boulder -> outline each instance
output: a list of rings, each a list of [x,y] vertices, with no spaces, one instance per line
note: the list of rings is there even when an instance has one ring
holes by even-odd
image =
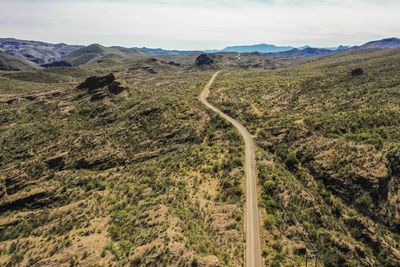
[[[168,64],[172,66],[177,66],[178,67],[182,65],[179,63],[177,63],[173,61],[169,61]]]
[[[91,103],[92,102],[96,101],[101,100],[107,97],[107,95],[105,91],[99,90],[95,90],[97,91],[94,91],[90,98]]]
[[[355,68],[357,69],[352,69],[351,73],[353,77],[356,76],[360,76],[364,74],[364,70],[361,68]]]
[[[213,57],[208,54],[202,54],[196,58],[195,62],[196,66],[200,67],[203,66],[209,66],[213,64],[214,62]]]
[[[119,94],[126,90],[127,90],[127,88],[123,82],[115,81],[108,86],[108,91],[113,94]]]
[[[293,247],[293,251],[295,255],[304,256],[307,254],[307,249],[305,245],[301,243],[302,244],[295,244]]]

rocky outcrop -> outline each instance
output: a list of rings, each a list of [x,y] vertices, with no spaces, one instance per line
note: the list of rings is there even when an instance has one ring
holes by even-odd
[[[127,89],[126,88],[122,83],[118,81],[115,81],[108,86],[108,91],[113,94],[119,94],[123,92],[123,91]]]
[[[26,100],[29,101],[37,101],[52,100],[56,98],[62,97],[68,94],[66,93],[68,92],[56,91],[52,91],[48,92],[22,96],[14,95],[2,98],[0,96],[0,103],[13,104],[17,103],[17,102]]]
[[[12,210],[21,210],[27,208],[33,209],[45,207],[58,200],[48,191],[39,189],[35,189],[28,192],[18,193],[8,196],[4,200],[0,202],[0,213]]]
[[[30,178],[29,177],[25,172],[21,171],[14,171],[16,172],[11,172],[6,175],[4,180],[4,184],[6,191],[7,194],[13,194],[17,192],[26,187],[27,183],[28,182]]]
[[[391,151],[388,155],[388,159],[390,174],[393,176],[400,177],[400,151]]]
[[[195,63],[197,67],[207,66],[211,66],[214,62],[214,60],[212,56],[208,54],[202,54],[196,58]]]
[[[360,76],[364,74],[364,70],[361,68],[355,68],[357,69],[353,69],[351,72],[351,74],[354,78],[356,76]]]
[[[384,155],[370,146],[364,145],[359,145],[322,138],[320,139],[313,139],[308,142],[297,152],[297,156],[316,178],[323,180],[326,186],[336,194],[340,196],[349,203],[355,203],[360,198],[366,201],[370,199],[371,208],[378,206],[380,202],[386,202],[388,195],[388,183],[390,179],[387,167],[387,161]]]
[[[64,167],[65,163],[65,159],[68,153],[69,152],[60,152],[55,155],[46,159],[46,161],[45,161],[49,169],[55,169],[60,170]]]
[[[103,76],[93,76],[88,78],[83,82],[77,86],[77,90],[82,91],[86,91],[91,95],[90,100],[93,101],[101,100],[105,98],[111,94],[114,95],[118,95],[124,92],[128,89],[126,81],[118,81],[113,73]]]
[[[71,67],[73,66],[69,63],[65,61],[57,61],[49,63],[40,65],[45,68],[49,68],[64,67]]]
[[[116,79],[115,75],[112,73],[105,76],[93,76],[88,78],[83,82],[79,85],[78,84],[77,89],[82,90],[87,90],[88,92],[92,92],[93,90],[108,86],[113,83]]]
[[[72,167],[76,169],[101,170],[105,170],[119,166],[125,164],[126,160],[126,155],[120,151],[108,150],[104,147],[104,151],[99,151],[91,153],[90,154],[78,159],[77,161],[72,164]]]
[[[399,162],[400,158],[398,151],[393,152],[388,155],[378,150],[373,145],[358,144],[327,138],[312,138],[303,144],[296,152],[296,158],[301,166],[307,168],[310,174],[316,179],[322,181],[326,189],[341,199],[364,215],[383,224],[389,228],[398,231],[400,228],[400,222],[397,204],[399,200],[398,194],[397,194],[400,182],[399,177],[400,166]]]

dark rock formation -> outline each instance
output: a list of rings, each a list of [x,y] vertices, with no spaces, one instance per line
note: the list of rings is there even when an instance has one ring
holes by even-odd
[[[364,74],[364,70],[361,68],[355,68],[357,69],[353,69],[351,72],[351,73],[353,77],[356,76],[360,76]]]
[[[122,83],[118,81],[115,81],[108,86],[108,91],[113,94],[119,94],[123,92],[123,91],[127,89]]]
[[[196,66],[200,67],[203,66],[209,66],[213,64],[214,62],[213,57],[208,54],[202,54],[196,58],[195,62]]]
[[[391,151],[388,155],[388,168],[389,166],[390,175],[398,177],[400,177],[400,151]]]
[[[13,194],[17,192],[26,187],[27,181],[29,181],[30,178],[29,177],[26,173],[20,172],[18,173],[12,173],[8,174],[5,178],[4,184],[6,189],[7,194]]]
[[[68,153],[66,152],[60,152],[53,156],[46,159],[46,163],[48,167],[48,168],[53,169],[57,169],[59,170],[63,168],[65,164],[65,159]]]
[[[90,98],[90,101],[96,101],[101,100],[107,97],[107,95],[105,91],[99,90],[98,90],[91,92],[93,93]]]
[[[100,100],[106,98],[110,94],[119,95],[124,91],[128,89],[126,85],[126,82],[122,81],[117,81],[115,75],[112,73],[105,76],[94,76],[88,78],[76,88],[79,90],[85,90],[91,94],[90,100],[95,101]]]
[[[42,208],[48,206],[58,200],[55,196],[54,198],[51,193],[47,191],[41,191],[33,190],[33,191],[21,194],[17,194],[10,196],[4,201],[0,203],[0,213],[6,212],[12,210],[21,210],[26,208],[33,209]]]
[[[294,246],[294,254],[296,255],[303,256],[307,254],[307,249],[305,245],[303,244],[298,244]]]
[[[120,153],[116,153],[111,151],[112,152],[104,152],[104,154],[98,153],[100,154],[93,155],[78,159],[73,165],[73,168],[77,169],[100,170],[105,170],[119,166],[125,164],[126,160],[125,156]]]
[[[151,115],[160,111],[160,109],[158,108],[152,107],[148,107],[150,108],[147,108],[138,115],[145,116]]]
[[[179,63],[177,63],[173,61],[169,61],[168,64],[173,66],[177,66],[178,67],[182,65]]]
[[[45,68],[49,68],[62,67],[69,67],[73,66],[69,63],[64,61],[57,61],[49,63],[40,65]]]
[[[158,73],[156,69],[155,71],[155,69],[148,66],[143,67],[142,69],[147,71],[148,73],[153,74],[157,74]]]
[[[109,85],[113,83],[116,79],[115,75],[112,73],[105,76],[94,76],[87,78],[84,82],[79,85],[78,85],[77,89],[82,90],[88,90],[88,92],[90,92],[96,89],[98,89]]]

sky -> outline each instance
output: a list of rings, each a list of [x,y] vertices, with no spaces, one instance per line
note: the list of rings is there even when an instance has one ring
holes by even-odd
[[[21,39],[38,40],[50,42],[88,45],[94,43],[98,43],[108,46],[116,45],[128,47],[161,47],[167,49],[191,50],[200,49],[220,49],[231,45],[264,43],[280,45],[327,47],[362,44],[368,41],[391,37],[400,37],[400,0],[0,0],[0,37],[12,37]]]

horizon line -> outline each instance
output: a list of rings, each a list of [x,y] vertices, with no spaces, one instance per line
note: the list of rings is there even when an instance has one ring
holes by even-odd
[[[264,42],[260,43],[236,44],[232,44],[220,49],[216,48],[196,49],[182,49],[170,48],[143,46],[134,46],[112,45],[106,45],[96,42],[88,44],[80,44],[69,42],[65,42],[63,41],[59,42],[49,41],[37,39],[9,37],[0,37],[0,39],[13,39],[23,41],[41,42],[50,44],[57,45],[63,44],[73,46],[82,46],[87,47],[93,45],[100,45],[106,47],[114,47],[135,48],[158,49],[173,51],[187,51],[185,52],[197,51],[201,52],[208,51],[220,51],[230,47],[247,46],[252,47],[250,46],[267,45],[278,47],[289,47],[295,49],[301,48],[307,46],[311,48],[318,48],[322,49],[327,48],[337,48],[342,46],[347,47],[356,47],[370,42],[386,40],[391,39],[400,39],[399,37],[391,36],[393,37],[386,37],[381,39],[365,41],[364,43],[360,44],[345,44],[343,43],[338,45],[328,46],[330,45],[324,46],[315,46],[307,44],[302,45],[298,46],[294,46],[289,44],[284,45],[282,44],[277,44]]]

